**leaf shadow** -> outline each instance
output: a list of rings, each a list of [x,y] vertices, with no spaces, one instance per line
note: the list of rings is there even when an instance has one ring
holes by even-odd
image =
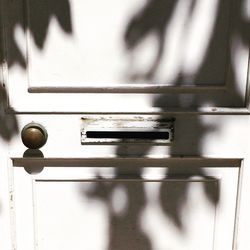
[[[136,72],[132,75],[128,75],[132,83],[139,79],[148,80],[152,82],[157,82],[156,73],[161,64],[164,52],[165,33],[175,9],[178,1],[164,0],[148,0],[144,6],[130,19],[124,33],[124,43],[128,53],[134,54],[136,58],[136,50],[151,33],[156,36],[158,45],[155,51],[155,58],[151,63],[151,67],[143,72]],[[238,89],[235,69],[233,62],[234,57],[231,42],[226,50],[228,55],[228,65],[224,69],[224,78],[230,73],[230,80],[227,84],[228,91],[209,92],[197,93],[193,95],[189,93],[183,93],[178,96],[170,93],[160,94],[153,99],[153,106],[160,107],[162,112],[166,112],[171,108],[175,108],[183,106],[183,99],[187,99],[188,101],[184,108],[191,109],[195,109],[198,107],[207,105],[225,107],[242,107],[245,103],[245,98]],[[135,242],[139,237],[142,242],[134,245],[131,249],[152,249],[152,243],[146,239],[147,236],[142,231],[141,226],[136,223],[147,203],[145,191],[142,182],[138,188],[138,200],[133,200],[133,193],[136,190],[130,190],[130,187],[125,185],[128,194],[129,204],[134,204],[135,210],[131,215],[127,209],[128,216],[117,218],[117,215],[112,214],[112,210],[110,207],[110,239],[109,250],[118,249],[128,249],[131,240]],[[203,178],[208,178],[208,175],[202,167],[192,166],[180,166],[177,172],[175,167],[168,168],[167,176],[176,178],[185,172],[184,181],[179,186],[172,182],[163,182],[160,187],[160,204],[164,212],[165,216],[171,220],[179,231],[185,233],[185,227],[181,215],[188,202],[189,180],[196,176]],[[176,118],[176,130],[182,131],[182,135],[177,135],[176,142],[168,148],[168,154],[173,157],[179,157],[185,155],[199,157],[203,155],[203,142],[208,134],[218,129],[217,127],[205,125],[199,117],[185,114]],[[210,79],[213,74],[217,75],[221,68],[216,66],[224,64],[224,58],[220,56],[220,50],[222,50],[220,43],[220,35],[225,25],[224,21],[232,15],[225,12],[225,1],[219,1],[214,27],[211,34],[208,45],[198,69],[193,76],[192,82],[198,84],[202,84],[202,79]],[[226,39],[232,41],[237,35],[244,44],[249,45],[250,24],[249,20],[245,20],[242,15],[243,0],[233,2],[233,10],[235,18],[235,22],[231,32],[226,33]],[[133,148],[130,149],[125,146],[117,146],[115,154],[119,157],[131,156],[140,158],[145,157],[152,148],[150,145],[143,145],[140,149],[135,152]],[[206,199],[211,205],[216,206],[220,201],[220,190],[217,184],[212,188],[209,183],[205,182],[202,186]],[[102,183],[98,183],[97,188],[91,193],[87,194],[90,199],[95,198],[100,198],[110,206],[108,197],[116,188],[116,183],[112,184],[109,189],[105,191],[105,195],[101,192],[105,189]],[[181,69],[173,82],[173,86],[182,86],[188,77]],[[124,226],[129,221],[133,230],[126,231],[130,237],[125,237],[121,240]],[[117,166],[115,178],[123,178],[124,174]],[[198,1],[192,1],[189,11],[191,16]],[[143,167],[135,170],[135,176],[140,180]],[[120,242],[119,246],[113,242]],[[181,144],[181,141],[186,142]]]
[[[66,33],[71,34],[73,33],[71,12],[69,0],[47,0],[41,1],[37,0],[17,1],[12,1],[4,0],[2,4],[0,30],[1,30],[0,37],[0,43],[1,47],[0,54],[0,61],[3,69],[5,64],[7,64],[8,70],[17,65],[25,70],[27,66],[27,56],[18,43],[17,34],[17,29],[21,29],[23,33],[29,32],[39,50],[43,50],[49,31],[49,27],[52,20],[56,19],[61,29]],[[1,77],[0,84],[0,135],[5,141],[9,141],[14,135],[18,133],[18,118],[15,110],[9,107],[7,95],[6,82],[8,79]],[[5,13],[9,13],[7,17]],[[19,84],[17,81],[15,84]]]
[[[20,48],[15,37],[16,28],[20,27],[23,32],[29,31],[38,49],[44,49],[51,20],[56,19],[61,29],[68,34],[73,34],[72,20],[69,0],[33,0],[29,2],[29,17],[32,21],[31,23],[22,16],[16,14],[15,9],[23,2],[11,1],[5,1],[5,6],[9,9],[7,42],[8,55],[1,53],[1,63],[7,62],[9,68],[17,65],[24,69],[27,67],[27,59]],[[128,199],[128,206],[124,214],[120,215],[112,212],[110,201],[110,196],[117,186],[117,182],[107,186],[103,182],[99,182],[94,190],[88,194],[90,199],[98,198],[108,204],[110,215],[110,235],[109,250],[115,250],[136,249],[152,250],[152,244],[137,221],[141,212],[146,205],[146,195],[142,183],[137,185],[136,191],[124,182],[123,186],[126,191]],[[158,43],[154,59],[149,70],[143,73],[140,77],[154,81],[155,74],[161,63],[164,52],[165,32],[178,2],[173,0],[148,0],[145,5],[128,23],[124,36],[124,42],[128,52],[134,53],[139,44],[152,32],[156,35]],[[232,75],[230,93],[219,92],[221,102],[218,104],[211,93],[193,96],[189,94],[184,94],[179,98],[171,94],[159,94],[152,103],[164,112],[170,107],[178,107],[182,105],[182,98],[187,95],[190,100],[187,107],[191,108],[208,102],[214,105],[227,106],[228,102],[233,106],[242,106],[245,100],[240,94],[235,84],[236,78],[232,61],[232,53],[229,57],[229,70]],[[186,141],[191,137],[192,141],[179,147],[171,146],[169,154],[174,157],[185,154],[197,156],[202,156],[202,141],[205,135],[216,128],[210,128],[203,124],[201,120],[196,117],[181,117],[176,125],[186,132]],[[166,217],[170,218],[179,230],[183,231],[183,223],[181,219],[181,212],[187,202],[188,192],[188,181],[177,186],[167,183],[162,184],[160,190],[160,202]],[[193,82],[199,82],[212,72],[216,72],[217,68],[213,66],[213,62],[221,63],[221,58],[217,57],[219,48],[217,39],[220,32],[223,13],[223,1],[220,1],[215,27],[212,33],[208,48],[199,69],[196,73]],[[0,135],[4,140],[9,141],[13,135],[18,132],[18,122],[14,110],[9,114],[5,114],[4,109],[7,103],[7,97],[4,82],[0,83]],[[243,0],[237,0],[234,10],[238,22],[233,31],[233,36],[237,35],[248,46],[250,35],[249,36],[250,25],[249,20],[244,19],[241,14]],[[218,204],[220,197],[219,189],[212,190],[204,184],[203,188],[207,199],[214,205]],[[206,177],[206,173],[202,168],[189,166],[193,169],[185,178],[189,179],[194,176]],[[121,157],[125,155],[136,155],[133,151],[128,150],[118,146],[116,150],[116,155]],[[146,145],[137,152],[136,157],[145,157],[151,149],[151,145]],[[179,87],[187,76],[181,71],[173,83]],[[133,169],[133,178],[141,179],[142,168]],[[128,175],[118,167],[115,174],[118,179]],[[168,177],[177,175],[175,168],[168,168]],[[193,0],[188,13],[191,15],[197,1]],[[184,118],[188,127],[183,127],[182,122]],[[182,167],[179,172],[186,172],[186,166]],[[185,139],[179,137],[175,140]],[[190,130],[195,127],[195,132]]]

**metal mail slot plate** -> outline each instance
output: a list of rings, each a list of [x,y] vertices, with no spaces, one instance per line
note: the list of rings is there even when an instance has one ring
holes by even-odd
[[[106,144],[129,143],[146,143],[167,144],[172,142],[174,138],[174,118],[162,118],[143,116],[86,116],[81,118],[81,144]]]

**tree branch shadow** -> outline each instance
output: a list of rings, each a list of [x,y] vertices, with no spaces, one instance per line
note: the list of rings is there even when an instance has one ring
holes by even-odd
[[[149,0],[132,18],[128,23],[127,27],[124,34],[124,42],[128,53],[136,54],[136,50],[150,34],[155,34],[159,45],[155,51],[155,59],[152,61],[150,69],[142,73],[138,72],[129,76],[132,82],[139,78],[157,82],[156,73],[161,63],[164,52],[165,33],[171,17],[177,5],[178,1],[163,0]],[[110,239],[109,250],[119,249],[128,249],[129,242],[141,239],[131,249],[152,249],[151,243],[142,232],[141,226],[137,223],[142,210],[146,207],[146,196],[142,182],[137,190],[139,199],[134,201],[133,194],[136,191],[130,189],[129,185],[124,185],[130,204],[126,216],[118,216],[112,213],[112,209],[110,209]],[[230,44],[226,51],[230,53],[228,58],[229,66],[227,71],[225,68],[225,77],[230,71],[231,79],[227,86],[230,91],[217,93],[188,94],[180,94],[180,98],[173,94],[161,94],[154,99],[154,106],[160,107],[163,112],[170,108],[174,108],[182,106],[182,98],[189,98],[188,105],[184,108],[193,108],[199,106],[203,106],[208,103],[212,106],[221,106],[227,107],[231,105],[234,107],[241,107],[245,101],[244,97],[239,93],[237,83]],[[175,167],[166,167],[168,171],[166,176],[178,178],[181,173],[187,173],[187,168],[189,168],[188,174],[185,175],[185,181],[178,185],[173,182],[162,182],[160,189],[160,204],[167,218],[169,218],[180,232],[184,233],[185,227],[181,215],[188,202],[189,180],[193,177],[197,176],[205,178],[209,176],[202,167],[184,165],[178,168],[178,174]],[[184,135],[181,139],[185,144],[175,143],[171,145],[169,155],[173,156],[178,156],[186,154],[198,157],[203,155],[202,143],[205,137],[212,131],[216,131],[217,127],[211,127],[204,124],[201,119],[196,116],[183,115],[180,122],[177,121],[178,130],[181,130]],[[218,52],[222,49],[220,46],[220,33],[223,31],[225,14],[225,1],[219,1],[218,11],[213,29],[208,46],[202,60],[201,64],[193,77],[192,82],[202,85],[202,79],[207,79],[212,74],[217,74],[220,69],[215,65],[222,64],[224,60]],[[243,1],[236,1],[236,5],[232,8],[236,17],[236,24],[227,39],[232,40],[235,36],[239,36],[243,43],[249,45],[250,31],[250,22],[242,17],[241,11],[243,5]],[[105,190],[104,184],[99,182],[95,190],[87,194],[90,199],[95,198],[101,199],[110,206],[108,197],[117,187],[116,183],[110,185],[108,190]],[[218,186],[211,187],[209,183],[205,182],[202,186],[205,197],[211,205],[216,206],[220,201],[220,190]],[[116,155],[120,157],[132,156],[137,157],[145,157],[151,149],[150,145],[143,145],[141,149],[135,153],[133,149],[129,150],[128,147],[118,146],[116,150]],[[180,71],[173,84],[175,86],[181,86],[187,77],[184,72]],[[129,222],[133,230],[126,231],[129,237],[122,236],[124,227]],[[121,178],[125,175],[118,167],[116,170],[116,178]],[[143,167],[135,170],[136,176],[140,181]],[[189,10],[190,16],[197,2],[193,0]],[[134,206],[133,214],[129,214],[130,206]],[[188,135],[193,134],[191,142]],[[190,130],[195,128],[195,132]],[[116,242],[120,242],[119,246]]]
[[[3,0],[1,7],[4,7],[0,13],[4,15],[1,17],[0,30],[0,43],[1,47],[0,54],[0,61],[2,66],[7,62],[9,71],[15,64],[25,70],[27,67],[27,59],[25,54],[19,46],[15,34],[17,28],[21,28],[22,32],[27,32],[28,30],[38,49],[43,50],[49,30],[50,24],[54,17],[63,31],[71,35],[73,31],[71,20],[71,15],[70,2],[67,0],[47,0],[41,1],[37,0],[17,1],[8,1]],[[15,110],[8,108],[8,103],[5,79],[1,77],[0,86],[0,135],[4,140],[9,141],[14,135],[18,133],[18,120],[15,114]],[[24,15],[22,15],[17,11],[21,8],[23,11]],[[4,16],[6,12],[9,16]],[[5,24],[7,27],[3,28]]]
[[[98,182],[94,190],[86,194],[91,199],[99,199],[106,203],[109,208],[110,214],[109,250],[120,250],[135,249],[152,250],[152,244],[140,225],[138,219],[147,202],[144,187],[141,182],[136,186],[136,190],[130,185],[125,182],[121,184],[114,182],[107,186],[104,182]],[[5,5],[9,8],[7,43],[8,55],[1,54],[1,63],[7,61],[9,69],[16,64],[25,70],[27,66],[27,61],[15,38],[15,33],[17,26],[24,32],[29,31],[38,49],[43,50],[45,45],[51,19],[56,19],[62,31],[71,35],[73,31],[71,20],[70,0],[29,0],[29,18],[31,23],[22,16],[16,15],[15,8],[19,4],[15,1],[5,1]],[[156,73],[161,64],[164,51],[165,33],[178,2],[173,0],[148,0],[146,4],[128,23],[124,36],[124,43],[129,53],[135,53],[137,48],[149,34],[156,34],[158,45],[155,54],[155,58],[151,64],[151,68],[142,74],[135,73],[141,78],[154,81]],[[201,167],[187,166],[192,170],[185,177],[186,181],[178,185],[168,182],[163,182],[160,187],[160,203],[166,217],[168,217],[181,232],[185,231],[184,224],[180,216],[188,201],[189,179],[195,176],[206,177],[206,173]],[[163,112],[172,107],[178,107],[182,105],[182,99],[185,95],[189,97],[188,108],[209,103],[216,105],[217,96],[221,96],[220,106],[227,106],[228,102],[233,106],[240,106],[244,103],[244,99],[237,90],[234,68],[232,64],[232,54],[229,58],[230,65],[229,70],[232,74],[230,93],[220,93],[215,97],[209,93],[205,93],[201,95],[184,94],[179,98],[171,94],[161,94],[155,98],[153,105],[160,107]],[[184,141],[188,141],[188,136],[194,133],[191,129],[196,128],[192,141],[179,147],[171,146],[169,155],[178,156],[184,153],[196,156],[202,156],[202,142],[208,132],[217,128],[207,127],[199,118],[187,116],[180,118],[186,121],[187,127],[183,127],[182,123],[177,123],[181,130],[185,130],[186,137]],[[215,73],[217,69],[213,64],[215,61],[220,64],[222,59],[218,56],[218,35],[222,29],[220,17],[224,15],[223,1],[219,2],[218,12],[208,48],[200,66],[194,77],[193,82],[201,82],[203,78],[207,78],[211,72]],[[5,82],[1,82],[0,93],[0,136],[8,142],[18,131],[18,122],[14,112],[6,115],[3,109],[7,102],[6,90],[3,86]],[[231,34],[239,36],[243,43],[248,45],[250,36],[249,34],[250,26],[249,20],[244,19],[241,14],[243,0],[238,0],[234,9],[237,19],[237,24]],[[110,197],[118,185],[122,185],[126,192],[128,199],[128,205],[125,212],[121,214],[115,213],[110,203]],[[206,198],[213,205],[219,204],[220,199],[219,188],[212,189],[204,183],[203,187]],[[151,145],[146,145],[137,152],[136,157],[145,157],[151,149]],[[187,77],[181,70],[174,82],[174,86],[179,86]],[[141,181],[143,167],[133,169],[133,177]],[[115,176],[122,179],[128,174],[125,170],[117,167]],[[168,177],[180,176],[174,168],[168,167]],[[124,148],[117,146],[116,156],[124,157]],[[191,14],[198,2],[194,0],[190,6],[189,13]],[[187,165],[179,168],[180,173],[186,172]],[[135,156],[134,152],[126,149],[126,155]]]

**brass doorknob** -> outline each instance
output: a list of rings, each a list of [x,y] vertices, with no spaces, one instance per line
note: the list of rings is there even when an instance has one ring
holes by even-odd
[[[45,145],[46,141],[47,141],[48,135],[46,129],[40,124],[33,122],[32,122],[28,124],[22,129],[21,135],[22,141],[25,146],[30,149],[38,149]]]

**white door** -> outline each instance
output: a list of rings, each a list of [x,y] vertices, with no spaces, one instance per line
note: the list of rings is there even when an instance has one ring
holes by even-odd
[[[248,249],[250,245],[248,234],[250,226],[248,190],[249,166],[249,111],[248,107],[249,15],[248,1],[230,0],[142,0],[138,1],[62,0],[40,0],[13,1],[1,0],[1,35],[1,107],[0,143],[1,149],[0,231],[4,238],[0,242],[2,249],[33,250],[71,249],[104,250],[144,249],[149,250],[193,250]],[[27,149],[21,139],[21,131],[28,123],[34,126],[34,122],[43,126],[49,138],[41,149]]]

